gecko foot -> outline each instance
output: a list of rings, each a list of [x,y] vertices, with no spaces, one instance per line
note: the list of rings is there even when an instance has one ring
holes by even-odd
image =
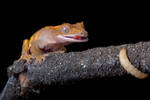
[[[44,58],[48,55],[39,55],[35,57],[35,60],[34,64],[40,64],[46,59]]]

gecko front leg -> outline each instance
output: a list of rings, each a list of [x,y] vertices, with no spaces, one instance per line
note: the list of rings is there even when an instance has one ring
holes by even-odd
[[[47,52],[47,51],[43,49],[39,49],[44,52],[42,53],[40,53],[36,54],[35,57],[36,59],[35,64],[41,64],[41,62],[45,60],[46,56],[47,56],[52,53],[65,53],[67,51],[65,47],[63,47],[55,51],[51,52]],[[45,52],[46,52],[48,53],[43,53]],[[50,47],[49,49],[51,49]],[[49,51],[49,50],[48,49],[48,51]],[[35,54],[35,53],[34,52],[34,54]]]

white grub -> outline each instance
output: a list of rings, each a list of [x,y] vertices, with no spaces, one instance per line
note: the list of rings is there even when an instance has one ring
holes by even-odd
[[[134,66],[132,65],[128,58],[126,53],[126,49],[124,48],[122,48],[119,54],[119,57],[120,63],[125,70],[129,73],[135,77],[139,79],[143,79],[149,76],[147,75],[149,74],[144,73],[139,70]]]

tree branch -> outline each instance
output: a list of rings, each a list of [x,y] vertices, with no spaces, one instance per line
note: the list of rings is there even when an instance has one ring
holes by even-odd
[[[101,78],[118,76],[121,77],[127,75],[129,75],[120,64],[118,55],[121,49],[122,48],[126,48],[128,52],[128,56],[132,64],[141,71],[145,73],[150,73],[150,42],[140,42],[136,44],[127,44],[119,46],[115,46],[103,47],[95,48],[80,52],[72,52],[60,54],[56,53],[51,53],[41,65],[34,65],[34,59],[32,60],[32,64],[28,64],[23,60],[20,61],[15,64],[14,64],[8,68],[8,73],[9,77],[10,77],[6,86],[1,96],[1,98],[9,97],[13,96],[14,97],[26,95],[27,91],[35,92],[35,88],[39,91],[41,87],[45,86],[49,86],[56,83],[62,84],[66,84],[68,82],[72,81],[76,81],[84,79]],[[9,80],[18,80],[13,82],[16,84],[19,79],[21,88],[20,89],[22,92],[15,94],[14,91],[19,91],[15,88],[11,87],[16,87],[16,85],[9,84]],[[7,92],[9,87],[16,90],[11,91],[13,92],[7,93]],[[6,87],[8,87],[7,90],[6,91]],[[12,86],[8,86],[8,85],[12,85]]]

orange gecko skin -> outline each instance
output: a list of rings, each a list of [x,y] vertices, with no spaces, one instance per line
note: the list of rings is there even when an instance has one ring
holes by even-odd
[[[88,34],[84,27],[84,26],[83,22],[79,22],[75,24],[73,24],[65,23],[60,25],[54,26],[47,26],[43,28],[42,28],[36,32],[31,36],[30,40],[26,39],[24,40],[22,49],[22,53],[20,59],[24,59],[29,63],[31,62],[31,58],[35,58],[35,63],[41,63],[49,53],[53,52],[58,53],[62,53],[66,51],[65,47],[63,46],[73,43],[87,42],[88,40]]]

